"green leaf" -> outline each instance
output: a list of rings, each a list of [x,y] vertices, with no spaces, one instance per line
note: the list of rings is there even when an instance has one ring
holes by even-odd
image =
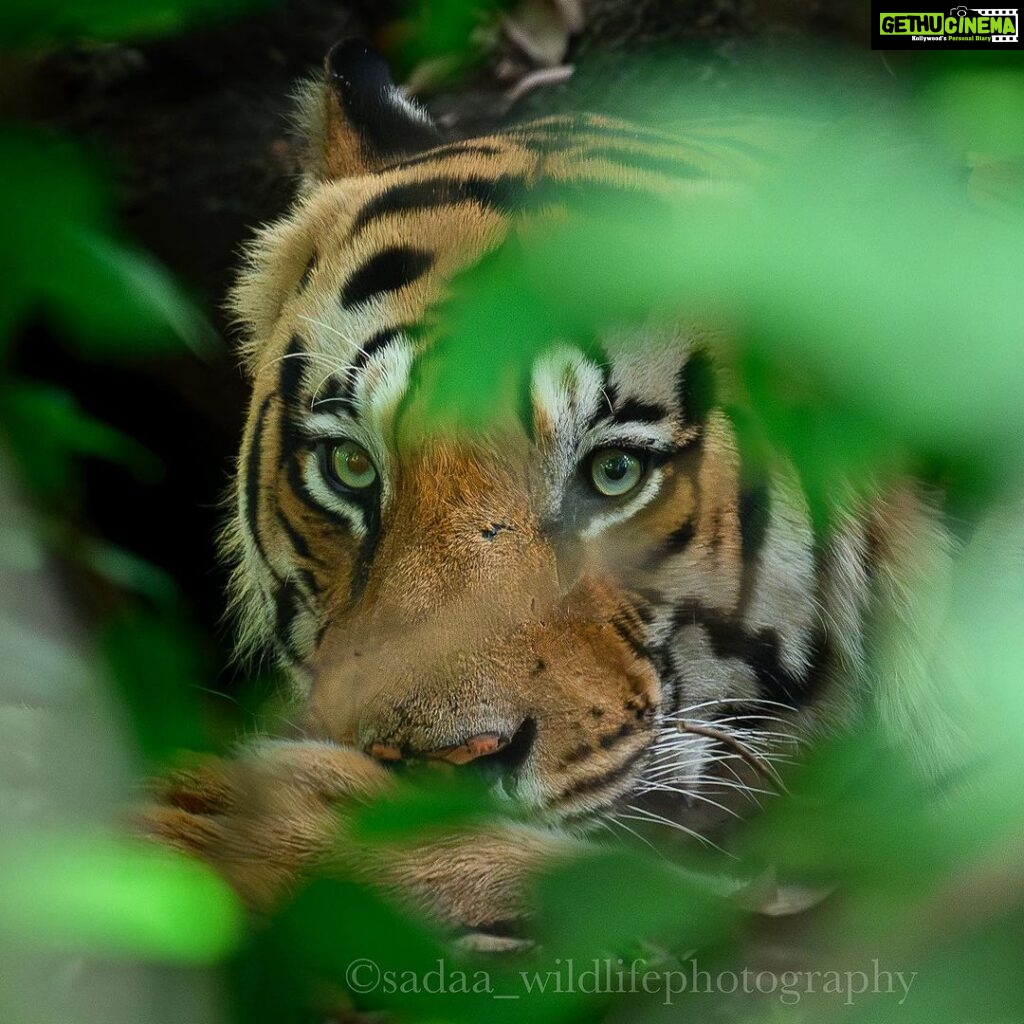
[[[991,158],[1006,158],[1024,160],[1024,77],[1015,68],[992,66],[984,69],[963,70],[955,74],[939,75],[926,85],[918,101],[921,112],[952,152],[961,158],[968,154],[983,154]]]
[[[129,551],[112,544],[98,540],[82,542],[78,551],[71,553],[95,572],[124,590],[145,596],[157,606],[166,609],[175,608],[181,598],[176,582],[170,574]]]
[[[0,284],[0,326],[9,332],[26,316],[40,307],[56,318],[72,343],[93,356],[136,355],[179,350],[184,343],[203,354],[210,348],[212,331],[190,302],[185,299],[164,270],[146,255],[114,238],[106,188],[96,170],[76,148],[63,141],[9,129],[0,133],[0,175],[19,201],[5,204],[0,213],[0,226],[10,250],[18,256]]]
[[[213,963],[230,953],[240,940],[242,921],[241,910],[231,890],[211,870],[195,860],[152,845],[101,836],[64,832],[8,834],[0,851],[0,932],[23,945],[64,949],[112,957],[144,958],[186,964]]]
[[[405,9],[395,57],[399,74],[406,74],[422,62],[445,61],[451,64],[448,73],[464,72],[485,58],[488,43],[493,43],[500,13],[513,5],[511,0],[404,0],[401,6]]]
[[[197,750],[210,749],[200,709],[199,692],[212,678],[212,673],[204,663],[199,637],[191,627],[167,611],[157,615],[133,609],[117,615],[105,624],[101,633],[101,646],[112,678],[131,721],[142,752],[151,763],[166,763],[182,748]]]
[[[660,861],[625,851],[593,853],[554,869],[539,880],[537,888],[538,915],[536,927],[544,945],[564,956],[570,955],[583,962],[589,958],[605,956],[633,947],[636,942],[670,938],[674,948],[683,949],[722,941],[731,932],[737,913],[715,889],[711,880]]]
[[[902,447],[914,456],[940,452],[954,464],[983,463],[991,475],[1011,480],[1024,462],[1019,406],[1024,387],[1024,307],[1019,300],[1019,282],[1024,276],[1024,218],[1010,211],[998,215],[971,206],[966,189],[940,152],[917,146],[895,149],[890,140],[908,129],[871,113],[860,114],[792,153],[770,180],[747,196],[681,198],[657,204],[626,191],[591,202],[565,227],[538,226],[523,244],[524,231],[459,281],[440,313],[440,337],[418,369],[419,405],[410,398],[405,407],[456,413],[469,425],[508,416],[525,363],[555,337],[585,343],[600,329],[661,315],[724,329],[737,345],[771,367],[772,386],[811,395],[817,436],[808,437],[799,420],[782,425],[794,448],[803,443],[803,465],[822,481],[841,471],[885,470]],[[999,93],[1010,107],[1016,93]]]
[[[250,9],[266,5],[269,0],[148,0],[142,3],[125,0],[8,0],[0,9],[0,42],[9,48],[24,48],[84,41],[101,41],[174,33],[193,23],[230,17]]]
[[[16,380],[0,390],[0,424],[7,435],[23,477],[30,489],[50,501],[63,502],[77,490],[76,461],[83,457],[101,458],[124,465],[143,481],[158,480],[162,468],[155,456],[131,437],[99,421],[82,411],[73,396],[60,388],[25,380]]]
[[[219,344],[212,326],[182,294],[167,272],[146,253],[89,228],[75,229],[69,226],[62,235],[68,273],[49,278],[46,293],[65,331],[77,349],[97,358],[179,351],[183,341],[198,355],[210,358]]]
[[[476,960],[457,955],[432,930],[420,924],[409,910],[397,909],[371,889],[348,882],[318,880],[304,890],[274,923],[270,934],[259,941],[255,952],[262,964],[271,965],[268,974],[258,979],[249,974],[257,993],[266,992],[269,1000],[276,999],[277,975],[308,1008],[313,1004],[323,1012],[348,1003],[359,1009],[406,1015],[419,1021],[513,1024],[525,1018],[540,1023],[579,1020],[581,997],[575,993],[558,994],[526,989],[515,962],[505,963],[497,959]],[[250,1003],[260,1024],[271,1024],[272,1018]]]
[[[943,808],[926,799],[926,789],[905,755],[884,741],[876,731],[866,726],[814,750],[787,783],[792,794],[774,799],[747,831],[742,841],[745,854],[751,863],[784,865],[800,877],[826,883],[841,879],[855,884],[892,888],[910,899],[918,897],[945,867],[959,843]]]
[[[418,780],[415,775],[395,793],[357,809],[352,818],[353,833],[356,838],[368,842],[397,842],[417,840],[437,831],[447,831],[498,816],[508,817],[514,808],[493,796],[492,786],[481,779],[465,774],[442,774],[448,766],[437,767],[425,766]]]

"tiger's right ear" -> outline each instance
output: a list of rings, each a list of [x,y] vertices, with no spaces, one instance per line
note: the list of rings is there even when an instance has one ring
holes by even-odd
[[[306,146],[304,173],[308,183],[374,172],[388,164],[440,144],[444,139],[427,112],[405,96],[393,82],[385,59],[360,40],[348,40],[335,45],[325,57],[323,79],[308,83],[301,92],[299,119]]]

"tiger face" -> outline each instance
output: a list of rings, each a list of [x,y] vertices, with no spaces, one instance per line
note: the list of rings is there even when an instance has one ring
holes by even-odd
[[[415,760],[473,763],[545,821],[583,826],[618,815],[672,822],[723,803],[756,761],[833,712],[838,667],[859,664],[878,521],[851,516],[824,543],[816,538],[796,477],[781,461],[756,477],[745,468],[713,355],[697,331],[673,324],[615,325],[595,339],[554,338],[530,365],[508,375],[507,400],[485,431],[424,428],[416,372],[437,342],[430,315],[458,275],[514,237],[525,245],[537,217],[565,212],[529,199],[598,186],[649,195],[699,192],[704,181],[737,172],[736,155],[598,118],[550,119],[470,140],[445,143],[425,115],[393,87],[379,58],[349,43],[331,52],[324,77],[305,94],[308,174],[292,212],[258,235],[232,301],[248,335],[246,358],[254,389],[240,457],[229,548],[244,646],[272,645],[294,680],[306,735],[357,748],[384,763]]]

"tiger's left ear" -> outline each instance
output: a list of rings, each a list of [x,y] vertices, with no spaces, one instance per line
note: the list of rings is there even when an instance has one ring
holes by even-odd
[[[387,164],[440,144],[444,139],[427,112],[405,96],[393,82],[386,61],[361,40],[348,40],[335,45],[326,55],[322,80],[309,83],[300,96],[300,124],[306,140],[305,175],[308,183],[375,172]]]

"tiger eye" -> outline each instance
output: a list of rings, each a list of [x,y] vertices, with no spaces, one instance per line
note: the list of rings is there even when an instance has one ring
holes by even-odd
[[[600,494],[609,497],[621,497],[634,490],[643,478],[643,464],[637,456],[621,449],[606,448],[597,450],[590,462],[590,478],[593,485]]]
[[[329,468],[335,479],[345,487],[354,490],[363,490],[373,485],[377,478],[377,471],[368,452],[354,441],[345,440],[334,445],[330,453]]]

